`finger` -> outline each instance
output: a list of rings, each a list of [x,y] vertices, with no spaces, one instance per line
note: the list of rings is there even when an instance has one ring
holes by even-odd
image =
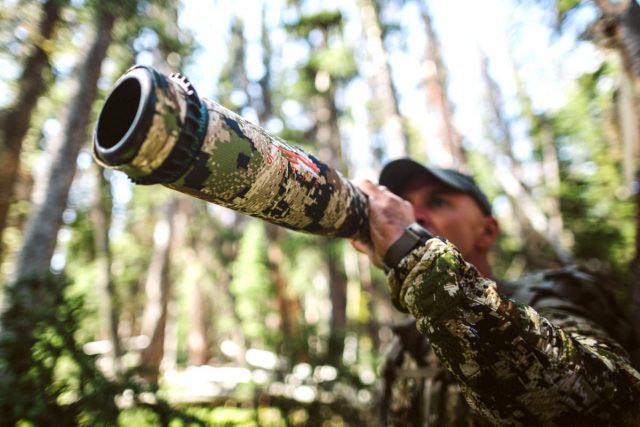
[[[369,248],[367,244],[361,241],[357,240],[351,240],[351,244],[357,251],[366,254],[370,253],[369,252]]]
[[[368,195],[371,196],[380,192],[379,186],[371,181],[369,180],[362,180],[358,185],[360,189]]]

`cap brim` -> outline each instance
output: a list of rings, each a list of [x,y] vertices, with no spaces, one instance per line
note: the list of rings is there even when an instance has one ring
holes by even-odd
[[[413,177],[423,175],[428,175],[433,177],[444,184],[448,186],[461,191],[466,190],[457,182],[443,172],[435,168],[426,167],[415,161],[407,158],[402,158],[390,162],[385,165],[380,174],[379,181],[380,185],[387,187],[393,193],[398,194],[402,191],[404,187]]]

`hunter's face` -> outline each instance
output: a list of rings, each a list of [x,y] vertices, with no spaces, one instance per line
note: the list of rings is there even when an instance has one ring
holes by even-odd
[[[465,193],[452,188],[428,176],[419,176],[408,182],[404,189],[399,195],[412,204],[417,223],[429,230],[434,235],[444,237],[453,243],[467,260],[472,259],[479,253],[488,251],[497,236],[488,236],[488,226],[496,222],[493,218],[484,214],[474,199]]]

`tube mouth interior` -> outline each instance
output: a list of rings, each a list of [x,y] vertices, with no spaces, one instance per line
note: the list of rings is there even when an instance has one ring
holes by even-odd
[[[108,96],[98,118],[95,135],[95,151],[100,160],[111,166],[121,165],[133,159],[146,138],[154,112],[155,98],[153,72],[146,67],[136,67],[128,72],[116,85]]]

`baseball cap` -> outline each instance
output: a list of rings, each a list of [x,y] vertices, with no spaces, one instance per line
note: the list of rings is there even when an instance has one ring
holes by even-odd
[[[491,205],[487,197],[481,189],[477,185],[474,178],[469,175],[450,169],[424,166],[417,162],[408,158],[402,158],[390,162],[385,165],[382,170],[379,179],[379,183],[387,188],[392,192],[396,194],[400,193],[409,180],[415,176],[424,175],[429,175],[446,185],[452,188],[465,193],[472,197],[477,203],[484,214],[491,215]]]

